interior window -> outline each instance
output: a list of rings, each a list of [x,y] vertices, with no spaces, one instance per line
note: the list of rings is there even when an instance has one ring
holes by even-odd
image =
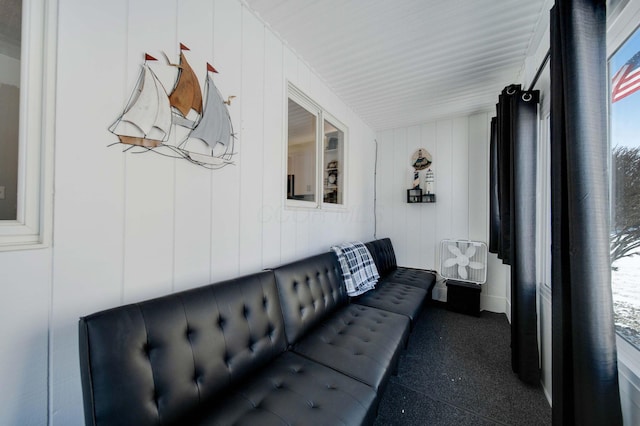
[[[22,4],[21,0],[8,0],[1,3],[0,18],[0,220],[17,220],[18,167],[19,137],[20,72],[21,26]]]
[[[290,98],[288,104],[288,135],[287,158],[287,199],[315,202],[316,181],[316,152],[317,116],[306,109]]]
[[[326,120],[324,122],[324,162],[325,166],[324,175],[324,202],[334,204],[343,204],[344,188],[343,182],[344,178],[343,168],[344,162],[344,132]]]
[[[611,239],[612,283],[616,329],[619,335],[640,350],[640,151],[640,77],[640,31],[636,30],[609,60],[609,71],[611,79],[610,132],[611,166]]]
[[[289,93],[287,108],[287,135],[286,156],[287,160],[286,205],[290,207],[315,208],[323,208],[344,207],[346,198],[345,194],[346,182],[346,142],[347,128],[334,117],[292,85],[288,86]]]

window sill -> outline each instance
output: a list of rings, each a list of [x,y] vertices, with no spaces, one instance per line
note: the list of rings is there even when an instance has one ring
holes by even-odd
[[[2,221],[0,224],[0,252],[10,251],[25,250],[40,249],[49,247],[50,243],[49,234],[29,227],[17,221]],[[40,214],[46,218],[48,213],[44,211]],[[47,225],[46,229],[50,229]]]
[[[618,362],[622,364],[623,369],[631,373],[630,377],[633,381],[634,385],[640,389],[640,351],[620,336],[616,334],[616,341],[618,357]]]
[[[285,210],[304,210],[317,211],[340,212],[348,210],[346,204],[321,203],[319,204],[315,202],[289,199],[287,199],[284,206]]]
[[[639,410],[640,404],[640,352],[623,338],[617,335],[616,338],[618,358],[618,370],[619,384],[623,415],[625,424],[636,424],[640,416]]]
[[[300,209],[304,209],[311,210],[318,209],[319,207],[318,203],[314,201],[309,201],[294,199],[289,199],[289,198],[285,200],[285,209],[293,209],[297,210]]]

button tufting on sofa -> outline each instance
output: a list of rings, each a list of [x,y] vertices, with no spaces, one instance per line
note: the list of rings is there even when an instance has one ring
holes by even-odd
[[[335,254],[330,252],[259,273],[97,313],[79,320],[80,358],[86,424],[297,424],[302,423],[360,425],[373,423],[379,398],[397,364],[399,355],[408,340],[410,318],[388,309],[364,305],[348,298]],[[393,306],[405,304],[407,300],[424,299],[424,289],[404,283],[394,287],[378,286],[375,300]],[[389,242],[380,253],[394,256]],[[420,275],[410,271],[412,280]]]

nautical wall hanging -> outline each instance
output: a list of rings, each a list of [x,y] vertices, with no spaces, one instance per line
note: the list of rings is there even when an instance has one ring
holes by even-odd
[[[430,167],[432,163],[432,156],[425,148],[420,148],[414,152],[411,158],[411,164],[414,169],[413,176],[413,188],[416,189],[420,188],[419,171],[424,170]]]
[[[431,168],[432,162],[432,156],[425,148],[420,148],[414,152],[411,158],[411,165],[414,170],[412,173],[413,183],[411,188],[407,190],[407,203],[428,203],[435,202],[435,195],[433,187],[434,183],[434,174]],[[420,183],[420,171],[425,170],[424,177],[424,188],[421,188]]]
[[[159,61],[145,52],[144,60],[136,86],[123,112],[109,128],[112,133],[118,136],[119,141],[110,145],[122,144],[126,145],[125,151],[133,150],[134,153],[153,152],[166,156],[184,159],[194,164],[210,169],[218,169],[233,163],[235,137],[228,109],[234,96],[229,96],[226,101],[215,86],[211,74],[219,72],[210,64],[206,62],[206,77],[203,93],[196,75],[187,60],[184,51],[190,50],[181,43],[178,64],[171,63],[170,59],[163,53],[168,66],[176,67],[177,72],[172,90],[168,95],[163,85],[148,63]]]

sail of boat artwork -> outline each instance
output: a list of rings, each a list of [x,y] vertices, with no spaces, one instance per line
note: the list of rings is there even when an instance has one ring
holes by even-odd
[[[178,69],[172,92],[168,94],[159,78],[150,66],[148,62],[157,62],[156,58],[146,53],[136,86],[123,112],[108,129],[119,138],[119,143],[127,146],[126,150],[134,149],[136,153],[152,151],[169,157],[180,158],[210,169],[217,169],[233,163],[235,137],[227,106],[231,104],[232,95],[225,101],[213,82],[212,74],[218,72],[211,64],[207,63],[204,93],[196,76],[183,51],[189,50],[184,44],[180,43],[179,63],[174,64],[164,55],[168,65]]]

